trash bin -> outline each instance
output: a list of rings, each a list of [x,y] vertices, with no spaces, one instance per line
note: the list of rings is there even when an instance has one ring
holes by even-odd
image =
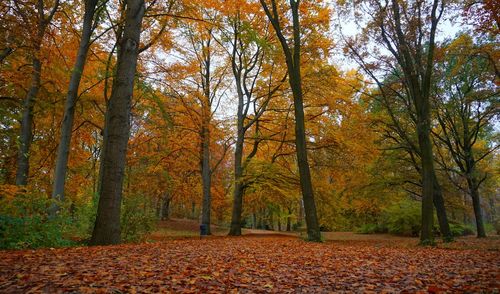
[[[208,226],[205,224],[201,224],[200,227],[200,236],[207,236],[208,234]]]

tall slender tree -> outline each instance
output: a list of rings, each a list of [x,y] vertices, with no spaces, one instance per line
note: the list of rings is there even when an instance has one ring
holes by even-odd
[[[30,85],[25,97],[23,104],[22,116],[19,141],[19,149],[17,157],[16,186],[24,186],[28,184],[29,167],[30,149],[33,137],[33,132],[32,128],[33,122],[33,110],[41,84],[42,61],[40,56],[43,40],[46,34],[48,28],[59,6],[59,0],[56,0],[47,13],[46,2],[43,0],[36,1],[34,12],[31,7],[25,7],[31,3],[22,3],[18,1],[14,1],[15,12],[19,15],[26,25],[32,25],[35,29],[34,35],[28,34],[31,45],[31,62],[32,68]]]
[[[479,142],[487,136],[486,129],[490,128],[494,117],[500,115],[499,102],[499,87],[493,82],[496,78],[494,61],[483,54],[477,54],[485,49],[473,43],[471,37],[464,34],[459,37],[448,46],[444,60],[438,63],[438,69],[441,74],[436,80],[435,95],[436,116],[440,127],[437,131],[433,132],[438,141],[445,146],[457,169],[447,165],[445,160],[438,161],[448,173],[457,173],[464,178],[467,185],[467,190],[472,199],[473,209],[476,221],[477,237],[481,238],[486,236],[480,197],[480,186],[486,179],[488,174],[480,171],[477,165],[489,155],[500,147],[494,138],[491,143],[482,148],[478,148]],[[442,154],[438,152],[440,159],[445,158]]]
[[[60,201],[64,199],[64,191],[66,179],[67,168],[75,111],[75,106],[78,95],[78,91],[91,41],[92,32],[95,27],[94,16],[97,8],[98,0],[85,0],[85,10],[83,18],[82,30],[78,52],[71,75],[66,98],[63,120],[61,126],[61,132],[56,161],[52,194],[52,198]],[[50,213],[54,213],[57,209],[57,206],[54,206]]]
[[[290,6],[292,17],[292,46],[289,45],[282,29],[283,25],[280,20],[280,14],[276,0],[271,0],[271,9],[268,5],[265,0],[259,0],[275,31],[277,37],[284,53],[288,71],[288,79],[292,92],[294,104],[295,124],[295,141],[300,183],[304,205],[306,223],[307,225],[308,239],[312,241],[321,241],[321,236],[314,197],[310,171],[307,155],[304,112],[304,108],[302,86],[302,80],[300,68],[301,46],[301,30],[299,12],[300,0],[290,0]]]
[[[259,136],[259,120],[266,110],[272,96],[280,87],[284,79],[273,86],[275,70],[271,70],[268,77],[268,85],[266,93],[256,93],[258,89],[257,84],[264,75],[263,70],[263,64],[265,57],[265,50],[261,44],[268,38],[268,25],[264,24],[260,29],[265,31],[259,32],[257,26],[258,15],[247,18],[242,7],[238,6],[226,19],[229,29],[221,34],[229,41],[223,46],[228,48],[227,52],[230,60],[237,96],[236,135],[234,158],[234,170],[233,205],[230,231],[229,235],[237,236],[241,235],[241,231],[244,193],[247,185],[243,179],[244,171],[246,167],[258,151],[258,147],[262,140]],[[250,152],[244,153],[246,133],[253,127],[255,131],[255,136]],[[262,39],[249,37],[259,33],[263,33]]]

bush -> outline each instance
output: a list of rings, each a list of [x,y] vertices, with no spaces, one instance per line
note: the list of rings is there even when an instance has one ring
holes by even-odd
[[[155,213],[155,209],[148,198],[141,195],[131,195],[123,198],[121,216],[121,236],[123,242],[135,242],[143,240],[154,228],[157,220]]]
[[[454,222],[450,223],[450,229],[452,236],[457,237],[461,236],[472,235],[475,233],[474,228],[470,225],[463,224],[459,223],[452,223]]]
[[[48,247],[70,246],[73,242],[65,238],[71,227],[71,218],[66,214],[67,208],[64,203],[60,203],[61,211],[56,217],[49,218],[47,214],[48,209],[54,202],[44,195],[40,193],[32,192],[24,192],[18,191],[14,194],[3,193],[6,191],[0,188],[0,248],[7,249],[18,249]]]
[[[95,222],[98,200],[97,194],[92,196],[92,201],[87,200],[79,203],[72,203],[68,200],[63,203],[57,203],[61,209],[56,216],[49,217],[47,212],[55,202],[42,192],[23,192],[14,186],[0,185],[0,249],[17,249],[70,246],[78,243],[82,243],[90,238]],[[141,240],[154,229],[156,222],[155,210],[149,198],[141,196],[130,196],[123,199],[121,214],[122,240],[126,242],[133,242]]]
[[[47,247],[56,247],[69,246],[73,244],[73,242],[65,238],[64,239],[62,227],[66,226],[68,220],[60,217],[52,219],[48,219],[42,216],[24,217],[14,217],[2,215],[0,218],[0,248],[9,249],[21,249]]]
[[[487,235],[491,235],[496,233],[496,229],[494,224],[490,223],[484,223],[485,231]]]
[[[378,224],[370,223],[366,223],[368,224],[363,224],[363,225],[356,229],[356,233],[363,234],[370,234],[383,233],[387,232],[387,229],[382,226]]]
[[[495,233],[498,235],[500,235],[500,219],[496,219],[494,223],[493,224],[494,230],[495,228]]]
[[[388,232],[392,234],[407,236],[418,236],[420,231],[421,225],[421,211],[419,202],[405,199],[387,208],[384,213],[384,227],[386,227]]]
[[[91,201],[87,201],[79,203],[74,204],[72,207],[72,217],[73,221],[72,226],[72,237],[85,241],[90,239],[95,222],[97,211],[98,202],[98,198],[97,194],[92,194]]]

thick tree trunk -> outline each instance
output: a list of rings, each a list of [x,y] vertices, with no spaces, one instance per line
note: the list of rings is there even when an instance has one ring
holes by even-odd
[[[31,77],[31,84],[24,101],[23,106],[23,111],[21,125],[21,131],[19,139],[19,149],[17,157],[16,185],[20,186],[24,186],[28,184],[29,166],[30,148],[32,141],[33,133],[32,135],[33,114],[33,110],[36,98],[40,88],[41,78],[41,73],[42,65],[40,60],[37,56],[40,50],[40,44],[38,44],[32,62],[33,67]]]
[[[111,97],[108,104],[103,144],[102,168],[101,173],[102,182],[99,191],[99,201],[95,225],[90,243],[96,245],[117,244],[121,241],[120,219],[121,203],[125,164],[130,126],[130,110],[140,41],[141,25],[145,9],[143,0],[128,0],[124,30],[119,42],[120,48],[117,60],[117,67]]]
[[[436,209],[440,231],[443,239],[446,242],[451,242],[453,239],[449,225],[448,219],[447,217],[444,199],[442,194],[442,190],[440,186],[434,171],[434,193],[433,202]]]
[[[82,33],[78,52],[74,67],[71,76],[66,99],[63,119],[61,129],[61,135],[58,150],[54,174],[54,180],[53,185],[52,198],[60,201],[64,200],[64,192],[69,154],[75,110],[75,106],[78,95],[78,91],[89,47],[95,10],[98,0],[87,0],[85,3],[85,13],[83,19]],[[56,205],[51,211],[52,215],[59,209]]]
[[[420,102],[427,105],[422,107],[427,108],[427,111],[424,110],[417,119],[419,120],[417,128],[419,145],[420,145],[421,155],[421,161],[422,169],[421,167],[422,183],[422,230],[420,236],[420,242],[425,245],[432,244],[434,243],[433,227],[434,223],[433,198],[434,192],[434,163],[432,151],[432,145],[430,137],[429,108],[429,101]]]
[[[210,136],[209,127],[208,123],[203,126],[201,131],[202,133],[202,184],[203,195],[202,208],[202,219],[201,221],[202,225],[206,225],[208,235],[212,234],[211,233],[210,227],[211,221],[210,217],[211,211],[211,178],[210,155],[210,151],[209,147],[210,143]]]
[[[238,122],[237,139],[235,149],[234,176],[233,204],[232,217],[230,230],[228,235],[237,236],[241,236],[241,222],[243,199],[244,188],[241,182],[241,178],[243,173],[242,163],[243,151],[244,138],[243,127],[243,119],[241,113],[238,113]],[[243,106],[241,102],[241,109]],[[240,111],[240,104],[238,107]]]
[[[472,199],[472,201],[474,213],[476,225],[477,235],[478,238],[485,238],[486,236],[482,212],[480,197],[479,191],[477,187],[477,182],[473,177],[471,174],[468,178],[467,183],[468,181],[469,192]]]
[[[434,244],[433,225],[433,202],[435,178],[433,161],[432,144],[430,137],[430,124],[429,99],[420,96],[415,99],[418,101],[417,110],[417,130],[419,146],[421,151],[421,160],[422,192],[422,217],[420,241],[424,245],[430,245]]]

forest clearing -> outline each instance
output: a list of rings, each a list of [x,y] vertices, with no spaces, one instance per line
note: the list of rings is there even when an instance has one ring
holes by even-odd
[[[496,293],[500,291],[500,11],[499,0],[0,0],[0,293],[118,293],[321,292]]]

